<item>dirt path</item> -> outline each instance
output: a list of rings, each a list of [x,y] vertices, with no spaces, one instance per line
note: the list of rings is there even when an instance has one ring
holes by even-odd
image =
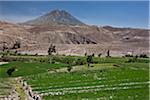
[[[21,89],[20,85],[18,83],[16,78],[10,78],[8,79],[10,86],[11,84],[11,88],[9,92],[9,95],[5,96],[3,100],[24,100],[25,96],[23,91]],[[5,91],[5,90],[4,89],[4,91]]]
[[[10,82],[12,88],[12,92],[11,90],[9,95],[4,97],[2,100],[35,100],[29,96],[29,95],[24,89],[22,85],[20,80],[22,79],[20,78],[11,78],[10,79],[9,78]]]
[[[0,65],[7,64],[9,62],[0,62]]]
[[[15,80],[16,84],[16,86],[15,84],[17,92],[20,94],[20,98],[22,98],[19,100],[34,100],[33,97],[32,99],[28,93],[28,90],[27,92],[24,86],[23,88],[23,81],[21,77],[19,77],[15,79],[16,81]]]
[[[32,87],[31,89],[30,85],[26,84],[28,83],[20,77],[21,78],[17,78],[19,79],[17,80],[20,85],[20,86],[22,90],[21,94],[23,92],[25,94],[23,99],[20,100],[42,100],[40,95],[32,91]],[[23,95],[22,96],[23,98]]]

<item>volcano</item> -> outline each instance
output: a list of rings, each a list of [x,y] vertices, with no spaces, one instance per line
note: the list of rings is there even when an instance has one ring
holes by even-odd
[[[77,19],[69,13],[67,11],[63,10],[54,10],[50,12],[45,14],[45,15],[39,17],[33,20],[28,21],[23,24],[34,25],[45,25],[43,26],[52,25],[74,25],[72,26],[77,25],[85,25],[85,24]]]

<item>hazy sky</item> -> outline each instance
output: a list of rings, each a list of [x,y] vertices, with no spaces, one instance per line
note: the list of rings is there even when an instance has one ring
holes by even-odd
[[[53,10],[58,9],[66,10],[81,21],[88,24],[105,25],[109,25],[123,27],[133,27],[144,28],[148,28],[148,19],[149,15],[148,14],[149,6],[149,2],[147,1],[69,1],[71,2],[67,1],[12,1],[14,2],[8,1],[0,1],[0,20],[2,20],[14,22],[20,22],[35,18]]]

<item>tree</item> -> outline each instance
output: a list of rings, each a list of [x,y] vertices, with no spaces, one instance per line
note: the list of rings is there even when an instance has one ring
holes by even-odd
[[[72,67],[69,61],[67,61],[68,66],[67,67],[68,72],[71,72],[72,68]]]
[[[21,43],[17,41],[13,46],[12,49],[17,49],[21,47]]]
[[[93,52],[92,56],[94,57],[95,55]]]
[[[72,68],[73,67],[69,66],[67,68],[68,72],[71,72]]]
[[[136,60],[138,57],[138,55],[136,55],[135,58]]]
[[[4,51],[9,48],[6,46],[6,42],[3,42],[3,46],[2,51]]]
[[[101,57],[102,54],[100,54],[102,53],[98,54],[98,57]]]
[[[140,54],[140,56],[138,57],[143,58],[147,58],[149,57],[145,54]]]
[[[87,53],[85,53],[85,56],[87,56]]]
[[[93,56],[91,55],[90,54],[87,58],[88,68],[93,61]]]
[[[10,67],[7,71],[7,73],[10,77],[12,74],[15,70],[15,68],[13,66],[11,69]]]
[[[52,55],[53,52],[56,53],[56,48],[55,50],[56,46],[55,46],[52,44],[51,44],[48,50],[48,55]],[[49,62],[50,63],[54,63],[56,62],[52,61],[53,60],[53,56],[48,56]]]
[[[55,50],[56,46],[55,46],[52,44],[51,44],[48,50],[48,55],[52,55],[53,52],[56,53],[56,48]]]
[[[110,57],[110,50],[107,51],[107,56],[105,57]]]

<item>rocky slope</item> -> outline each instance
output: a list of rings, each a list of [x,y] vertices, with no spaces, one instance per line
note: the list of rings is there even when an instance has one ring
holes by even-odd
[[[27,30],[22,27],[20,27],[20,25],[10,23],[6,22],[0,21],[0,47],[1,51],[4,45],[9,49],[11,49],[16,42],[19,42],[20,43],[22,47],[32,43],[33,42],[35,42],[31,40],[33,39],[31,37],[30,39],[31,33],[27,31]]]
[[[149,41],[149,30],[145,29],[122,28],[116,28],[109,26],[102,26],[100,27],[87,25],[78,20],[73,17],[68,13],[65,11],[60,11],[56,10],[36,19],[25,23],[19,24],[14,24],[0,21],[0,49],[1,51],[4,45],[6,45],[10,50],[16,42],[20,42],[22,47],[17,49],[21,52],[44,53],[46,54],[49,46],[52,43],[56,45],[58,54],[59,53],[72,54],[78,54],[82,55],[86,52],[91,53],[102,53],[110,49],[113,53],[115,55],[123,54],[129,52],[135,52],[135,54],[144,53],[148,53]],[[62,22],[62,19],[66,19],[64,20]]]

